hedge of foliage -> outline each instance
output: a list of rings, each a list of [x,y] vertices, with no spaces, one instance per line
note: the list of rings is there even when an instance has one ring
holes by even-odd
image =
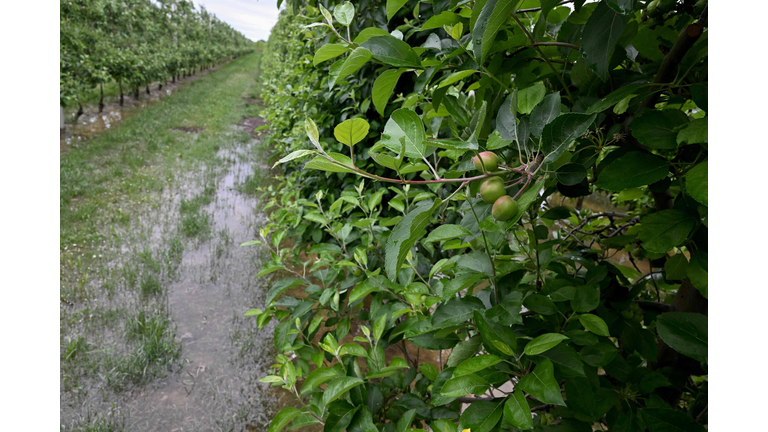
[[[263,58],[265,115],[272,133],[267,140],[283,173],[274,185],[264,188],[272,218],[257,241],[272,252],[259,275],[273,278],[263,310],[249,310],[262,327],[275,318],[276,367],[263,381],[293,391],[298,403],[276,414],[269,431],[320,424],[325,431],[510,431],[703,431],[707,422],[707,1],[637,1],[467,0],[327,2],[289,2],[272,32]],[[610,209],[586,205],[598,196],[611,201]]]
[[[202,8],[197,11],[193,2],[185,0],[161,0],[154,2],[147,0],[63,0],[60,4],[60,105],[81,104],[82,92],[113,80],[119,83],[122,104],[123,87],[138,94],[139,88],[153,82],[174,79],[179,75],[192,73],[197,68],[206,67],[231,57],[243,55],[253,50],[252,43],[240,33]]]

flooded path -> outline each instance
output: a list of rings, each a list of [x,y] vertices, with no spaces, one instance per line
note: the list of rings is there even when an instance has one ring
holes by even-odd
[[[226,174],[216,184],[214,198],[204,211],[208,211],[212,219],[212,238],[183,253],[176,280],[169,286],[168,305],[182,348],[181,352],[182,368],[173,376],[139,392],[126,406],[130,414],[129,429],[140,431],[264,430],[271,414],[291,401],[281,401],[280,395],[266,390],[267,386],[258,382],[258,378],[267,375],[266,370],[273,360],[272,325],[260,331],[256,329],[255,319],[242,316],[249,307],[264,304],[264,282],[253,279],[260,268],[259,248],[253,247],[239,247],[241,243],[252,239],[265,218],[259,211],[259,199],[237,192],[238,186],[244,184],[254,172],[253,157],[258,141],[253,140],[245,145],[220,151],[218,156],[229,164]]]
[[[137,231],[127,230],[120,252],[130,258],[133,254],[159,256],[166,247],[167,240],[184,228],[184,219],[179,223],[174,217],[184,205],[207,193],[210,203],[199,208],[198,213],[208,222],[207,235],[189,239],[174,268],[159,279],[167,279],[167,294],[157,302],[167,311],[175,331],[175,341],[180,344],[180,354],[167,377],[137,386],[129,386],[126,391],[115,391],[94,385],[80,408],[99,411],[113,404],[121,426],[130,431],[194,431],[265,430],[271,416],[282,408],[293,403],[293,397],[257,380],[266,375],[275,355],[272,339],[274,323],[259,331],[254,318],[244,317],[243,313],[251,307],[263,307],[266,281],[254,279],[261,267],[261,249],[255,246],[239,247],[241,243],[252,240],[266,220],[260,209],[260,201],[254,196],[238,191],[262,168],[255,163],[261,153],[260,141],[251,138],[246,143],[219,150],[216,157],[223,162],[222,167],[187,174],[160,195],[160,205],[138,210]],[[112,300],[104,300],[113,310],[125,305],[146,310],[143,304],[132,305],[122,295]],[[66,422],[69,411],[63,408],[73,400],[65,397],[62,401],[62,422]],[[111,266],[124,269],[131,261],[117,259]]]
[[[253,131],[259,107],[253,99],[257,65],[256,58],[243,58],[139,113],[133,118],[87,143],[95,151],[76,147],[62,157],[62,166],[73,173],[75,168],[95,170],[86,176],[93,178],[113,166],[122,170],[93,187],[62,203],[71,213],[60,221],[71,238],[96,238],[88,243],[62,240],[60,296],[60,422],[62,431],[265,431],[270,420],[279,410],[296,402],[280,388],[257,382],[274,360],[273,323],[258,331],[255,318],[242,315],[250,308],[263,308],[268,280],[255,278],[267,253],[257,246],[239,247],[242,243],[256,238],[266,219],[254,185],[262,186],[269,176],[266,151]],[[145,149],[139,156],[127,143],[158,138],[157,154]],[[99,233],[85,237],[78,227],[81,220],[92,220]],[[121,165],[127,154],[136,159],[135,167]],[[73,158],[88,158],[89,164],[73,165]],[[62,176],[62,189],[70,178]]]

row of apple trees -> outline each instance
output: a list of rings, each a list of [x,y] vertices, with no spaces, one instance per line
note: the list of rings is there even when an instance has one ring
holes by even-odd
[[[139,89],[153,82],[164,82],[212,65],[217,62],[252,51],[251,42],[224,22],[219,20],[202,6],[198,12],[193,2],[186,0],[161,0],[154,2],[147,0],[62,0],[60,4],[60,103],[64,106],[77,104],[82,113],[82,93],[98,86],[102,90],[99,108],[103,110],[103,85],[113,80],[120,86],[120,103],[123,104],[123,89],[132,90],[137,98]]]
[[[282,170],[273,185],[263,188],[271,219],[254,242],[272,254],[258,274],[272,280],[262,309],[248,310],[262,328],[274,319],[275,369],[261,380],[294,393],[297,403],[275,414],[270,431],[314,425],[326,431],[520,431],[704,431],[707,424],[707,196],[707,1],[389,0],[301,2],[289,1],[269,39],[263,60],[265,112],[272,135],[265,141],[274,151],[271,162]],[[615,206],[588,207],[597,198],[611,199]]]

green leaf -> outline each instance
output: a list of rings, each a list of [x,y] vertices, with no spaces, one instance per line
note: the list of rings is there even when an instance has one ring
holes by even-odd
[[[358,47],[348,56],[342,65],[338,74],[333,81],[334,85],[351,74],[355,73],[358,70],[366,63],[372,59],[372,52],[363,47]]]
[[[503,409],[503,401],[477,401],[471,403],[461,415],[459,424],[460,429],[469,429],[473,432],[490,432],[498,423],[501,418]]]
[[[703,205],[708,206],[708,161],[706,161],[700,163],[686,173],[684,177],[686,191],[690,196]]]
[[[444,224],[431,231],[424,241],[426,243],[442,241],[458,237],[470,236],[472,234],[465,228],[459,225],[451,224]]]
[[[598,113],[610,108],[630,96],[635,95],[640,93],[640,90],[650,86],[650,83],[639,83],[635,84],[631,84],[623,86],[593,104],[587,109],[586,113],[590,114],[593,113]]]
[[[682,111],[675,109],[667,109],[665,110],[649,110],[644,112],[630,123],[629,127],[634,137],[642,144],[647,147],[655,149],[674,149],[678,147],[677,138],[677,129],[688,122],[688,118]]]
[[[268,291],[265,302],[265,306],[267,307],[271,306],[274,300],[281,294],[285,291],[292,288],[296,287],[304,283],[302,279],[294,278],[286,278],[281,280],[280,280],[273,284],[272,288]]]
[[[588,379],[583,377],[581,378],[572,378],[565,380],[564,388],[565,388],[569,409],[588,417],[592,417],[595,410],[595,405],[596,401],[592,386]]]
[[[481,395],[487,391],[490,385],[488,382],[479,376],[474,374],[451,378],[444,384],[440,393],[440,396],[445,397],[459,397],[471,394]]]
[[[395,280],[408,252],[415,242],[425,234],[425,228],[429,225],[431,216],[434,211],[442,202],[441,200],[432,201],[426,200],[420,202],[402,219],[397,224],[387,240],[385,264],[386,270],[391,281]]]
[[[535,293],[526,297],[523,303],[526,308],[542,315],[552,315],[558,312],[557,306],[555,304],[552,300],[541,294]]]
[[[606,0],[607,5],[612,9],[619,13],[624,14],[628,14],[632,13],[633,9],[633,5],[635,0]]]
[[[693,255],[687,270],[687,275],[691,282],[701,293],[706,298],[708,298],[708,257],[707,253],[700,250],[698,250]]]
[[[340,23],[345,26],[349,26],[353,20],[355,15],[355,8],[353,4],[347,1],[340,5],[336,5],[333,11],[333,15],[336,20]]]
[[[305,164],[304,169],[315,169],[323,171],[349,173],[354,173],[353,170],[334,163],[321,156],[318,156]],[[328,155],[334,160],[349,166],[351,166],[351,159],[347,156],[336,153],[332,153]]]
[[[397,425],[396,432],[405,432],[410,429],[411,423],[412,423],[416,413],[416,409],[410,409],[403,414],[401,418],[397,421]]]
[[[439,371],[436,366],[430,363],[423,363],[418,366],[424,376],[431,381],[435,381],[439,373]]]
[[[390,69],[382,73],[374,82],[372,92],[372,100],[375,108],[380,115],[384,115],[384,111],[389,100],[400,77],[408,69],[401,68],[399,69]]]
[[[293,420],[293,422],[288,430],[294,430],[302,428],[308,426],[321,424],[319,420],[317,420],[314,416],[309,413],[302,413]]]
[[[686,212],[681,210],[669,209],[647,215],[641,219],[641,225],[639,231],[639,236],[643,243],[643,248],[651,252],[660,253],[665,253],[674,247],[682,244],[696,225],[697,219]]]
[[[368,355],[366,351],[363,347],[358,344],[354,343],[344,343],[340,348],[340,357],[346,354],[350,354],[354,356],[361,357],[367,357]]]
[[[603,189],[617,192],[622,190],[641,186],[651,184],[666,178],[669,171],[669,162],[659,156],[637,151],[631,151],[609,163],[601,172],[595,185]]]
[[[579,321],[584,327],[587,330],[599,336],[610,336],[607,324],[605,322],[602,318],[592,314],[583,314],[578,317]]]
[[[695,422],[689,415],[682,411],[666,408],[641,408],[639,411],[647,429],[651,432],[704,432],[706,429],[701,425]]]
[[[377,27],[369,27],[362,30],[355,38],[353,42],[357,44],[361,44],[363,43],[372,37],[377,36],[387,36],[390,34],[385,30],[381,29]]]
[[[589,18],[584,28],[581,41],[581,49],[587,64],[594,70],[599,78],[604,82],[608,80],[609,68],[608,64],[611,58],[614,48],[628,21],[629,17],[617,13],[608,6],[604,2],[600,2],[595,9]]]
[[[343,370],[338,364],[333,367],[320,367],[312,371],[305,380],[300,392],[303,395],[308,393],[316,389],[325,382],[338,377],[344,376]]]
[[[549,350],[557,345],[564,340],[568,339],[568,337],[564,335],[556,333],[549,333],[538,336],[527,344],[524,349],[524,353],[527,355],[537,355]]]
[[[482,343],[482,339],[479,335],[475,335],[467,340],[459,342],[452,350],[446,363],[446,367],[451,368],[456,366],[465,360],[474,356],[478,351]]]
[[[517,96],[518,92],[516,88],[507,98],[500,108],[497,114],[496,123],[497,130],[501,138],[510,141],[518,141],[517,126],[517,105],[518,107]],[[521,149],[525,143],[519,143],[518,145]]]
[[[270,423],[268,430],[268,432],[279,432],[283,430],[293,419],[301,413],[301,411],[294,407],[288,407],[281,410],[274,418]]]
[[[264,312],[259,309],[255,308],[249,310],[244,313],[244,316],[257,316],[262,314]]]
[[[515,389],[514,393],[508,397],[504,405],[503,413],[506,420],[516,427],[523,430],[529,430],[533,429],[533,421],[531,412],[523,391],[519,389]]]
[[[680,145],[684,143],[691,144],[704,143],[708,143],[708,117],[703,117],[705,118],[696,119],[692,121],[684,128],[677,133],[677,144]]]
[[[371,293],[381,291],[377,285],[368,281],[363,282],[365,283],[357,284],[351,291],[349,297],[349,305],[359,300],[364,298]]]
[[[373,338],[376,342],[380,340],[384,332],[386,326],[387,320],[387,314],[383,314],[377,318],[373,326]]]
[[[548,163],[557,160],[573,141],[584,133],[594,121],[597,115],[595,114],[566,113],[561,115],[543,128],[541,140],[543,152],[547,155],[542,163]]]
[[[600,291],[599,287],[590,285],[576,287],[575,295],[570,304],[572,309],[576,312],[588,312],[597,308],[600,303]]]
[[[477,142],[470,142],[458,140],[442,139],[434,139],[432,140],[428,140],[427,143],[432,146],[445,149],[465,151],[470,150],[478,150],[478,146]]]
[[[443,11],[438,15],[434,15],[429,18],[422,26],[419,31],[423,31],[433,29],[440,29],[447,25],[452,25],[457,23],[461,21],[460,16],[453,12],[449,11]]]
[[[365,382],[359,378],[347,376],[342,376],[334,379],[328,384],[323,392],[322,402],[325,407],[351,389]]]
[[[579,353],[584,362],[591,366],[598,367],[603,367],[610,363],[616,356],[618,352],[617,348],[611,343],[598,343],[593,345],[589,345],[582,348]]]
[[[687,276],[688,261],[683,254],[677,254],[667,259],[664,266],[664,270],[666,275],[666,278],[670,280],[681,280]]]
[[[313,61],[313,65],[317,66],[319,64],[327,60],[332,59],[342,54],[346,53],[349,49],[348,45],[337,44],[333,44],[329,43],[324,45],[318,49],[315,53]]]
[[[367,48],[372,54],[375,59],[389,65],[397,67],[416,68],[422,68],[421,61],[417,53],[406,43],[390,35],[385,36],[374,36],[362,43],[362,47]]]
[[[556,118],[561,114],[561,97],[559,91],[548,95],[538,104],[535,107],[531,112],[530,121],[531,132],[533,136],[540,137],[544,127]]]
[[[498,324],[485,318],[481,312],[475,310],[474,315],[475,322],[477,329],[481,336],[487,351],[494,354],[501,356],[509,357],[514,355],[514,351],[517,346],[517,340],[514,332],[509,326]]]
[[[280,164],[296,159],[303,157],[310,154],[316,154],[315,150],[309,150],[303,149],[305,150],[297,150],[284,157],[278,161],[273,165],[273,168]]]
[[[667,312],[658,316],[657,321],[657,330],[661,339],[672,348],[682,354],[702,362],[707,362],[708,356],[708,317],[702,314],[696,313],[674,312]]]
[[[577,352],[569,344],[560,344],[540,355],[552,361],[558,376],[567,377],[585,377],[585,374],[581,358]],[[593,338],[595,336],[583,331],[582,333],[591,335]]]
[[[404,108],[400,108],[392,113],[385,126],[382,136],[382,144],[394,152],[399,154],[402,148],[403,143],[405,143],[405,156],[420,159],[427,155],[427,148],[425,144],[426,136],[423,123],[421,119],[414,111]]]
[[[395,14],[409,1],[407,0],[386,0],[386,7],[387,21],[390,21]]]
[[[481,300],[475,297],[468,296],[463,298],[454,298],[442,304],[436,309],[431,318],[431,324],[434,329],[445,328],[460,324],[472,318],[475,311],[485,309]]]
[[[351,147],[366,137],[369,131],[370,126],[366,119],[356,118],[354,119],[349,119],[337,125],[334,129],[334,136],[338,141]]]
[[[534,370],[520,379],[517,387],[526,392],[540,401],[545,403],[563,406],[567,406],[562,398],[559,385],[554,376],[554,370],[552,362],[548,358],[538,363]]]
[[[469,358],[458,365],[455,370],[453,376],[456,377],[481,371],[494,365],[500,363],[502,359],[494,355],[488,354],[487,354]]]
[[[472,41],[474,45],[475,56],[481,64],[490,52],[497,33],[500,29],[510,18],[510,13],[513,11],[519,0],[488,0],[483,7],[475,22],[472,31]],[[475,5],[476,9],[480,5]]]
[[[310,118],[305,118],[304,125],[306,133],[310,140],[317,149],[322,153],[323,149],[319,143],[319,134],[318,129],[314,121]]]
[[[478,72],[479,71],[473,70],[466,70],[464,71],[456,72],[451,74],[442,81],[438,87],[439,88],[446,87],[454,83],[463,79],[466,77]]]
[[[569,163],[562,166],[556,170],[557,179],[559,183],[569,186],[575,185],[581,183],[586,178],[587,174],[586,168],[582,164],[576,163]]]
[[[522,89],[517,92],[518,112],[522,114],[530,114],[537,105],[543,100],[546,93],[546,89],[543,82],[539,81],[529,87]],[[560,114],[558,112],[555,117]]]

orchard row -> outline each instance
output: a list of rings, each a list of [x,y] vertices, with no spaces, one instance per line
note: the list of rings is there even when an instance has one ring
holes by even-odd
[[[125,93],[131,91],[138,97],[140,89],[154,82],[162,83],[213,65],[218,62],[253,51],[253,44],[244,36],[206,10],[203,6],[197,11],[193,2],[185,0],[159,0],[155,2],[148,0],[64,0],[60,7],[60,102],[62,106],[79,105],[78,114],[82,113],[82,97],[85,91],[98,87],[102,90],[98,108],[103,109],[103,86],[113,80],[118,84],[121,104]]]

